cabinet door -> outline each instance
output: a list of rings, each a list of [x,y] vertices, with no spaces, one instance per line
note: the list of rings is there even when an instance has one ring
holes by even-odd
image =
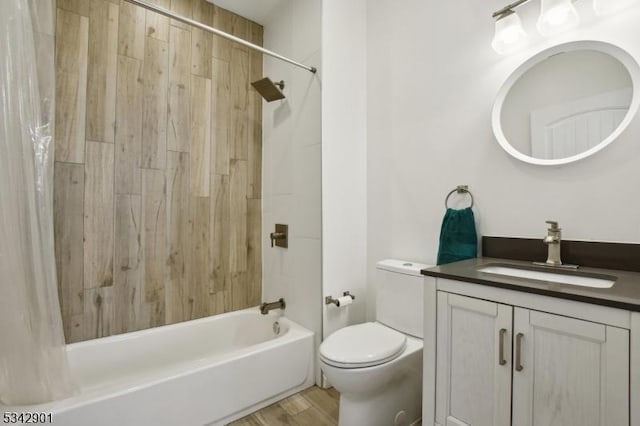
[[[515,308],[514,325],[513,426],[629,426],[629,334],[627,330],[586,321],[519,308]]]
[[[443,292],[439,292],[437,306],[436,424],[443,426],[506,426],[510,424],[511,388],[512,307],[505,305]]]

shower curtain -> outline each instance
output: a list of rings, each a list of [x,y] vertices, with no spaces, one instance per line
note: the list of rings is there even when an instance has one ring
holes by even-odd
[[[34,404],[67,397],[72,392],[58,297],[54,253],[52,192],[53,154],[54,44],[54,0],[1,0],[0,5],[0,403],[7,405]]]

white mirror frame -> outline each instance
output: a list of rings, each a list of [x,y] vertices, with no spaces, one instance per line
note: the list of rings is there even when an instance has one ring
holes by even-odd
[[[640,106],[640,67],[637,62],[628,52],[617,46],[601,41],[585,40],[565,43],[543,50],[532,57],[519,66],[513,71],[499,90],[494,103],[492,114],[492,125],[495,136],[500,145],[507,153],[520,160],[531,164],[552,166],[570,163],[583,159],[598,152],[618,138],[631,122],[635,116]],[[625,66],[631,77],[633,88],[632,100],[627,113],[618,127],[606,138],[593,148],[576,155],[559,159],[539,159],[522,153],[514,148],[508,141],[502,129],[501,123],[502,109],[507,95],[519,78],[536,65],[548,58],[559,53],[579,50],[593,50],[605,53],[617,59]]]

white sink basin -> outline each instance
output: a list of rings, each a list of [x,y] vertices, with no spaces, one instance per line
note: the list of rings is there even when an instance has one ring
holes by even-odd
[[[570,274],[558,273],[539,270],[523,269],[515,267],[496,265],[489,265],[478,268],[479,272],[530,279],[572,285],[595,288],[611,288],[615,282],[615,277],[603,275],[599,277],[582,274],[578,274],[574,273]]]

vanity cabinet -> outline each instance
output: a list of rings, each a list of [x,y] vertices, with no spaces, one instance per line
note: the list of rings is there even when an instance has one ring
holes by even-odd
[[[552,425],[573,426],[629,426],[629,330],[614,326],[438,290],[437,295],[435,418],[437,426],[547,426]]]

